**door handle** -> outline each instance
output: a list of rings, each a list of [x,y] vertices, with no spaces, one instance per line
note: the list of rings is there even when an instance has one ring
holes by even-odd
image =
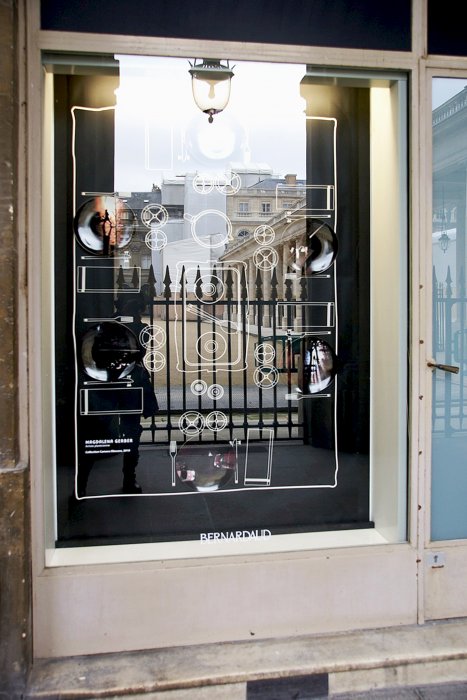
[[[427,366],[434,369],[438,369],[454,374],[458,374],[460,369],[460,368],[456,366],[438,363],[437,363],[433,361],[428,361]]]

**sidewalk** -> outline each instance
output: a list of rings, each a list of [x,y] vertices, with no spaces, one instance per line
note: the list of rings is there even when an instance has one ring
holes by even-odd
[[[26,698],[30,700],[56,700],[130,697],[134,700],[304,700],[310,698],[331,698],[338,700],[392,699],[396,700],[445,698],[456,700],[467,697],[467,620],[451,620],[401,627],[378,629],[347,633],[265,640],[245,641],[56,659],[38,659],[33,666]]]
[[[366,692],[346,694],[342,694],[333,696],[333,700],[465,700],[467,697],[467,682],[463,683],[434,684],[426,686],[402,687],[383,690],[375,690]]]

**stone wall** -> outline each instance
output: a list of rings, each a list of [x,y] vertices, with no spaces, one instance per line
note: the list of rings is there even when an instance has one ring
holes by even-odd
[[[17,306],[18,238],[24,231],[19,232],[17,227],[18,195],[18,83],[20,59],[18,48],[18,3],[13,0],[0,0],[0,112],[1,118],[0,141],[0,700],[21,697],[31,658],[29,522],[29,473],[26,465],[20,462],[18,432],[18,384],[17,365],[18,349]]]

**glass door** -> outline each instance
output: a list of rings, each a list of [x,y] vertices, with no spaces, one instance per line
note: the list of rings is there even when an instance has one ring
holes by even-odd
[[[433,315],[432,442],[431,541],[467,539],[467,404],[466,373],[467,351],[466,240],[467,136],[467,87],[465,78],[434,78],[432,85],[433,204],[431,233],[433,275],[432,310]]]

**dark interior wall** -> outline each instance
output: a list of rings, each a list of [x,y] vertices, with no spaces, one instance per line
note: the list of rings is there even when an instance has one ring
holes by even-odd
[[[369,157],[370,108],[368,88],[316,85],[304,78],[301,93],[307,101],[307,109],[314,117],[333,118],[337,119],[336,148],[336,175],[338,196],[334,223],[339,244],[335,271],[330,276],[327,293],[329,299],[333,299],[334,273],[336,278],[339,337],[332,339],[338,350],[337,412],[336,416],[340,451],[368,453],[369,445],[370,347],[370,259],[370,217],[369,204],[370,174]],[[331,137],[326,134],[327,124],[307,121],[307,180],[312,183],[334,182]],[[314,401],[307,413],[312,444],[330,449],[333,442],[334,425],[332,402]],[[310,277],[308,297],[314,300],[323,288],[324,281]]]
[[[72,153],[72,105],[96,109],[113,105],[115,98],[114,90],[118,87],[118,78],[105,76],[55,75],[54,80],[54,96],[55,186],[54,197],[55,237],[55,330],[56,396],[57,446],[59,461],[74,452],[73,441],[69,439],[69,429],[74,413],[74,388],[73,361],[70,357],[70,350],[73,346],[73,295],[68,291],[73,289],[72,267],[65,262],[72,260],[74,243],[72,202],[73,198],[73,177],[71,159],[62,157],[64,153]],[[114,110],[92,111],[79,110],[75,115],[76,125],[76,138],[75,149],[79,156],[76,162],[76,204],[77,208],[88,198],[80,193],[88,191],[114,192]],[[81,309],[88,303],[90,313],[82,312],[83,316],[96,314],[95,299],[87,298],[93,295],[81,295]],[[109,294],[110,307],[102,311],[103,316],[113,313],[113,302]],[[81,138],[84,130],[86,138]]]
[[[238,0],[234,3],[223,0],[204,0],[200,3],[183,0],[138,0],[130,5],[124,0],[66,0],[41,0],[41,24],[43,29],[51,30],[215,40],[369,49],[407,51],[411,50],[411,0],[394,0],[390,2],[335,0],[296,0],[292,3],[284,0]]]
[[[462,4],[455,0],[448,0],[448,2],[440,2],[440,0],[428,0],[428,53],[435,54],[457,56],[467,56],[467,44],[465,26],[465,22],[462,21],[460,13],[463,8]]]

